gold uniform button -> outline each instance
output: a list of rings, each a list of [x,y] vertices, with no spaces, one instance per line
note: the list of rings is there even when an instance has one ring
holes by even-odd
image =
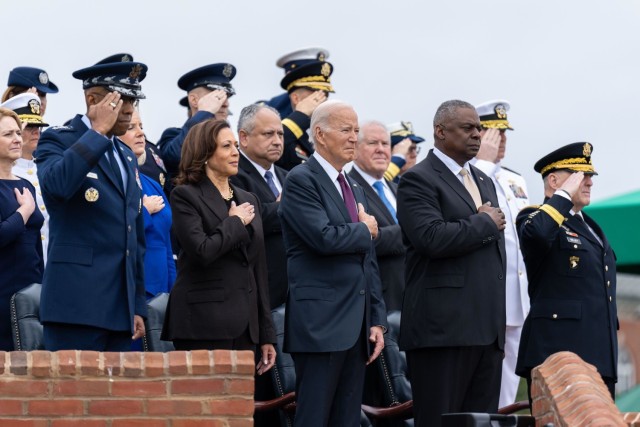
[[[511,201],[511,197],[509,195],[507,198],[507,201]]]
[[[41,205],[40,208],[42,211],[45,211],[46,209],[45,205]]]
[[[557,319],[558,315],[557,314],[553,314],[552,317],[553,319]]]
[[[44,241],[45,240],[45,236],[43,235],[41,235],[41,240]]]
[[[38,187],[38,185],[39,185],[37,181],[36,181],[34,182],[33,183],[34,187]]]
[[[574,246],[574,249],[576,249],[578,248],[578,246],[574,244],[573,248]]]

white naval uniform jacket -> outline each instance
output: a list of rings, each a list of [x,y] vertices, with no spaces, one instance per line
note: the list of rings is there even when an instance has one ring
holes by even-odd
[[[529,311],[530,305],[528,293],[528,283],[525,266],[520,247],[516,226],[516,218],[519,211],[530,204],[525,180],[521,175],[500,165],[484,160],[474,159],[473,164],[494,180],[500,208],[504,211],[507,223],[504,231],[505,245],[507,257],[506,290],[506,326],[522,326]],[[513,256],[517,253],[517,257]]]

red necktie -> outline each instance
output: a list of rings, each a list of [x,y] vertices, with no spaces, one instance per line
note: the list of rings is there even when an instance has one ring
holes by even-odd
[[[359,222],[358,217],[356,204],[354,196],[352,191],[343,174],[340,173],[337,179],[340,185],[345,204],[350,216],[352,222]]]

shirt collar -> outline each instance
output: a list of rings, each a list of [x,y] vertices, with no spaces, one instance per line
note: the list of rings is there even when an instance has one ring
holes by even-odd
[[[471,174],[469,162],[466,162],[462,167],[455,161],[434,146],[433,151],[434,153],[445,165],[454,175],[458,176],[461,170],[464,168]]]
[[[314,151],[313,155],[316,159],[320,165],[330,178],[332,182],[337,180],[338,176],[341,173],[335,169],[329,162],[320,155],[318,151]]]
[[[259,174],[263,177],[267,171],[271,172],[273,177],[275,177],[275,168],[273,164],[272,163],[270,169],[265,169],[260,165],[247,156],[244,152],[240,151],[243,156],[255,167]]]

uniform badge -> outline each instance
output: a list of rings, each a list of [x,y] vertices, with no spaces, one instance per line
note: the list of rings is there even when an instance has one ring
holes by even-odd
[[[317,59],[318,61],[323,62],[325,61],[325,56],[324,52],[320,52],[319,54],[318,52]]]
[[[223,69],[222,73],[225,77],[229,78],[231,75],[233,71],[233,66],[230,64],[226,64],[224,68]]]
[[[322,67],[321,68],[321,75],[325,77],[326,79],[329,75],[330,76],[332,70],[331,69],[331,65],[328,64],[330,63],[324,63]]]
[[[161,185],[162,188],[164,188],[166,179],[164,173],[160,173],[159,176],[159,181]]]
[[[500,104],[497,104],[494,109],[495,113],[499,120],[500,119],[506,119],[507,115],[504,105]]]
[[[528,198],[526,193],[522,187],[513,182],[509,184],[509,186],[513,193],[516,198],[526,199]]]
[[[28,103],[28,105],[32,113],[33,114],[40,115],[40,103],[39,101],[35,99],[31,99]]]
[[[98,190],[92,187],[91,187],[86,190],[85,195],[85,199],[89,202],[96,202],[99,198],[99,194]]]
[[[583,155],[586,157],[590,157],[591,153],[591,144],[587,143],[585,143],[583,147]]]
[[[578,264],[580,260],[580,258],[576,256],[571,256],[569,259],[570,268],[572,269],[576,269],[578,268]]]
[[[142,190],[142,186],[141,181],[139,175],[138,169],[136,167],[135,172],[135,178],[138,185],[141,190]]]
[[[121,59],[121,62],[129,62],[131,61],[131,57],[130,56],[125,54]]]
[[[163,160],[156,154],[153,150],[149,149],[149,153],[150,151],[152,155],[155,161],[155,162],[161,169],[166,170]]]
[[[39,75],[39,82],[42,84],[48,84],[49,80],[48,75],[46,72],[41,72]]]
[[[139,64],[136,64],[131,70],[129,76],[129,78],[134,79],[138,79],[138,78],[142,71],[143,67]]]

